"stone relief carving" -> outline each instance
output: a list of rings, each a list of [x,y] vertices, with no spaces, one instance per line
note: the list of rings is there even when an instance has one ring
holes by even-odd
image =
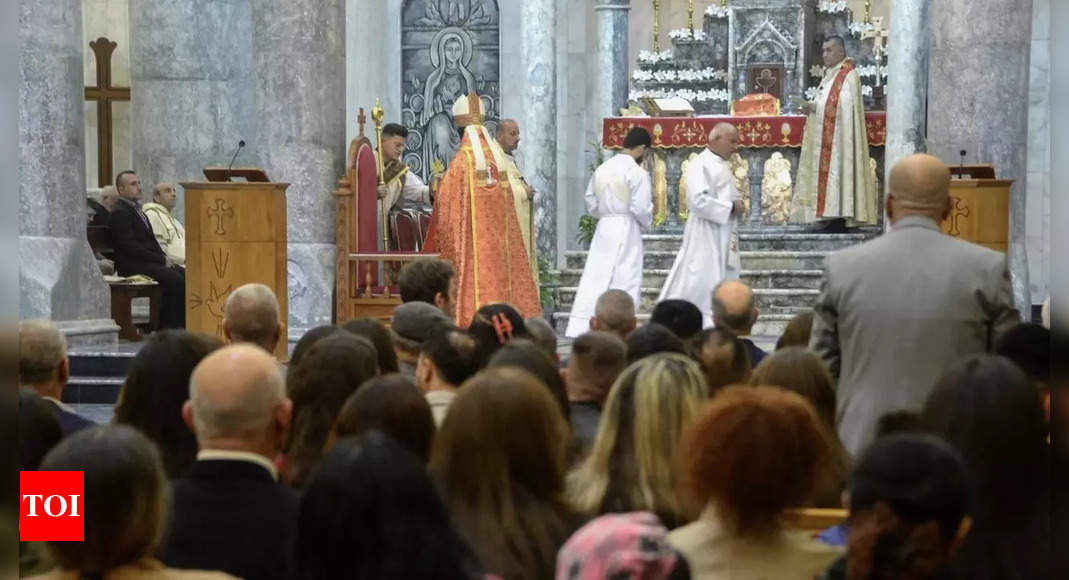
[[[436,160],[446,168],[461,143],[451,114],[452,104],[462,96],[474,91],[480,95],[487,112],[487,128],[495,132],[499,109],[499,35],[500,13],[496,0],[405,0],[402,9],[402,102],[401,121],[410,130],[403,159],[413,172],[429,183]]]

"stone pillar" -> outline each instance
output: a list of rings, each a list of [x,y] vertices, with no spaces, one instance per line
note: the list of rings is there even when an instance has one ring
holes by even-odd
[[[557,251],[557,63],[556,36],[557,10],[556,0],[524,0],[522,16],[522,46],[523,62],[526,69],[527,90],[524,99],[523,144],[527,179],[536,192],[534,203],[537,253],[548,260],[551,269],[556,267]]]
[[[158,182],[203,181],[203,166],[228,164],[240,139],[248,142],[236,165],[260,165],[257,153],[261,148],[256,129],[265,119],[256,116],[254,94],[252,23],[249,0],[130,0],[129,9],[131,33],[131,134],[134,168],[143,183],[143,199],[150,200],[152,187]],[[184,191],[180,188],[175,214],[184,221]]]
[[[288,230],[289,320],[289,337],[297,338],[309,327],[332,323],[335,258],[335,205],[333,193],[343,171],[346,145],[345,26],[344,0],[251,0],[253,7],[253,32],[255,61],[257,118],[265,121],[261,126],[261,157],[268,174],[276,181],[291,183],[287,193]]]
[[[890,169],[900,160],[912,154],[925,152],[929,54],[929,20],[931,0],[896,0],[891,6],[890,32],[888,50],[887,66],[890,73],[887,88],[887,130],[885,154],[886,183],[888,183]]]
[[[86,238],[87,223],[84,148],[84,82],[82,72],[82,21],[81,0],[19,0],[18,20],[20,67],[18,126],[19,245],[18,250],[20,286],[19,318],[50,318],[63,330],[72,346],[116,343],[118,328],[110,318],[109,290],[102,277]]]
[[[629,80],[628,49],[629,30],[628,15],[630,8],[630,0],[596,0],[595,10],[597,21],[597,50],[596,57],[598,63],[596,114],[601,117],[619,115],[619,109],[627,104]],[[598,123],[599,138],[601,127]]]
[[[939,0],[932,3],[930,20],[931,42],[930,54],[928,147],[930,152],[952,165],[960,162],[959,150],[966,150],[968,162],[993,163],[1000,178],[1017,180],[1011,193],[1009,258],[1016,303],[1024,315],[1031,307],[1025,232],[1028,123],[1032,0]]]

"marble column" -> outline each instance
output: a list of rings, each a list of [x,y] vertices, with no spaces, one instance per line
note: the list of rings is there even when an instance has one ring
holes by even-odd
[[[82,71],[82,21],[81,0],[19,0],[18,20],[20,75],[18,103],[19,273],[20,283],[19,318],[50,318],[63,330],[72,346],[116,343],[118,328],[110,318],[109,293],[85,236],[87,221],[84,152],[84,81]]]
[[[967,162],[993,163],[1000,178],[1017,180],[1011,193],[1009,258],[1016,304],[1026,315],[1031,306],[1026,245],[1026,196],[1030,55],[1032,15],[1032,0],[939,0],[932,3],[930,20],[931,42],[930,49],[928,151],[951,164],[959,163],[959,150],[967,150]]]
[[[524,99],[523,145],[527,179],[536,192],[534,200],[537,254],[548,261],[549,269],[556,268],[557,254],[557,54],[556,46],[557,0],[524,0],[522,15],[522,50],[527,89]]]
[[[929,42],[929,19],[932,0],[896,0],[891,7],[890,32],[886,65],[889,71],[887,90],[887,132],[885,154],[886,183],[889,183],[889,171],[898,161],[912,154],[926,152],[926,124],[928,88]]]
[[[597,88],[596,114],[600,117],[619,115],[619,109],[627,104],[629,80],[628,49],[630,0],[596,0],[595,11],[597,22],[597,47],[596,56],[598,67],[596,82]]]
[[[292,339],[298,337],[309,327],[331,323],[335,264],[335,205],[333,193],[344,168],[346,120],[345,51],[345,0],[251,0],[253,8],[254,67],[256,78],[256,116],[265,121],[260,128],[261,156],[266,170],[273,179],[290,184],[287,194],[288,228],[289,334]]]
[[[256,115],[254,96],[252,21],[249,0],[130,0],[129,7],[131,33],[131,137],[134,167],[141,179],[147,200],[155,183],[203,180],[203,166],[228,164],[240,139],[247,142],[237,165],[259,165],[258,152],[261,148],[257,128],[265,119]],[[175,214],[184,221],[184,192],[180,188]]]

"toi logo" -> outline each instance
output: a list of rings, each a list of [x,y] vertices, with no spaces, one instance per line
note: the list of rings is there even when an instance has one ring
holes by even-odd
[[[20,541],[84,541],[84,473],[80,471],[21,471],[20,476]]]

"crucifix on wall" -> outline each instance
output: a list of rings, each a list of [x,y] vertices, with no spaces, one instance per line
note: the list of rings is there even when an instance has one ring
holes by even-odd
[[[111,57],[118,44],[104,37],[88,43],[94,53],[97,73],[97,86],[85,87],[85,100],[95,101],[97,105],[98,135],[98,175],[99,187],[104,187],[110,183],[113,173],[113,141],[112,102],[130,101],[130,87],[116,87],[111,85]]]

